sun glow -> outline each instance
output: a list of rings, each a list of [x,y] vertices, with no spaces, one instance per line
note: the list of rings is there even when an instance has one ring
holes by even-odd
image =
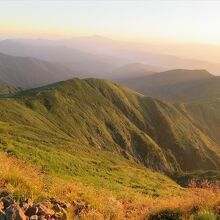
[[[220,2],[214,1],[183,1],[179,2],[175,1],[105,1],[1,1],[0,6],[0,37],[15,37],[24,36],[47,37],[70,37],[78,35],[90,35],[97,34],[120,39],[142,41],[152,40],[159,41],[192,42],[220,43],[220,30],[218,26],[220,19],[219,8],[220,10]]]

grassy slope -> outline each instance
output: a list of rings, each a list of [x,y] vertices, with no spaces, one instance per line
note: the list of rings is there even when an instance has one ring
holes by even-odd
[[[210,99],[197,102],[189,103],[185,105],[187,110],[190,114],[191,118],[207,133],[208,133],[210,137],[218,143],[220,143],[220,113],[219,115],[220,109],[220,99],[218,98],[212,98]]]
[[[187,83],[178,84],[174,85],[170,88],[169,87],[170,93],[168,100],[176,101],[180,101],[189,103],[196,102],[207,101],[211,99],[216,98],[220,96],[220,86],[219,88],[220,82],[220,77],[218,76],[214,76],[216,77],[211,77],[207,79],[200,80]]]
[[[136,79],[132,79],[126,83],[132,87],[132,86],[138,91],[140,91],[146,94],[165,99],[172,101],[176,101],[180,102],[182,101],[186,102],[183,112],[193,121],[196,126],[210,137],[217,143],[220,144],[220,104],[219,100],[220,94],[220,76],[214,76],[205,71],[185,70],[172,70],[174,71],[169,71],[152,75],[148,77]],[[180,104],[180,109],[184,106]]]
[[[16,155],[20,158],[29,159],[53,173],[60,175],[78,177],[87,182],[88,178],[96,184],[104,185],[109,181],[113,181],[118,185],[125,185],[143,190],[148,184],[140,173],[139,179],[135,167],[132,173],[127,167],[128,162],[115,155],[121,155],[133,162],[137,162],[154,169],[170,173],[183,170],[208,169],[219,169],[219,152],[214,142],[192,123],[191,119],[175,106],[146,97],[107,81],[91,79],[85,80],[74,79],[53,85],[19,93],[8,98],[1,98],[0,103],[0,117],[1,149]],[[100,183],[101,178],[104,182]],[[113,188],[114,184],[110,184]]]
[[[189,219],[195,207],[201,210],[207,209],[207,210],[215,208],[219,203],[220,193],[211,190],[193,189],[180,189],[177,185],[174,191],[175,184],[167,179],[160,183],[161,175],[150,174],[147,178],[156,177],[159,185],[153,187],[166,187],[167,190],[163,189],[164,194],[160,196],[152,196],[141,193],[135,192],[124,187],[122,191],[117,191],[117,192],[105,189],[98,189],[91,186],[86,186],[75,180],[69,180],[67,181],[44,173],[39,169],[26,161],[18,160],[8,156],[0,151],[0,193],[5,190],[11,194],[16,199],[32,198],[34,202],[41,202],[48,198],[55,198],[62,201],[69,202],[76,201],[80,204],[87,204],[80,213],[75,211],[73,207],[70,207],[67,212],[69,219],[79,218],[82,219],[129,219],[133,220],[140,219],[146,219],[152,214],[165,210],[165,209],[174,211],[179,210],[183,215],[183,219]]]
[[[30,93],[19,93],[28,96],[23,98],[2,98],[0,108],[1,115],[0,130],[1,135],[0,142],[0,149],[21,159],[29,160],[42,167],[46,172],[59,177],[67,179],[76,179],[88,184],[93,184],[98,187],[103,187],[114,190],[119,190],[126,189],[149,194],[160,194],[167,193],[163,187],[170,188],[171,193],[177,190],[178,186],[168,178],[162,175],[153,172],[131,161],[130,162],[118,156],[120,149],[118,145],[114,142],[110,133],[105,131],[105,126],[99,117],[105,117],[110,119],[108,111],[117,111],[101,98],[96,96],[96,90],[91,88],[86,81],[75,80],[56,85],[56,88],[52,87],[49,91],[39,92],[39,90],[31,90],[32,93],[38,93],[33,96],[29,96]],[[128,120],[123,122],[117,114],[112,112],[111,118],[113,115],[117,123],[122,123],[120,129],[125,129],[125,125],[135,127]],[[100,102],[98,106],[106,105],[108,109],[94,108],[95,102]],[[91,97],[97,97],[90,102],[91,107],[87,103]],[[103,152],[99,150],[99,147],[103,148]],[[88,95],[85,96],[84,92]]]

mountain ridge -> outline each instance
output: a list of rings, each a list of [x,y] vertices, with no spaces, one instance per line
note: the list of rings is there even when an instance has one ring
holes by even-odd
[[[213,75],[206,70],[194,70],[178,69],[174,69],[176,70],[171,70],[150,75],[126,80],[119,81],[121,84],[131,88],[143,94],[165,100],[172,101],[187,101],[194,98],[194,100],[199,100],[199,94],[203,90],[201,89],[197,91],[199,85],[205,85],[214,82],[220,78]],[[197,96],[192,95],[197,92]],[[195,90],[194,92],[191,90]]]
[[[217,145],[210,137],[197,127],[189,117],[182,113],[182,107],[147,97],[108,81],[93,79],[74,79],[36,89],[25,91],[6,97],[0,99],[1,106],[0,111],[2,115],[2,122],[21,126],[21,129],[24,125],[35,137],[35,130],[41,134],[44,130],[50,137],[54,131],[58,137],[53,140],[59,141],[58,136],[78,144],[88,146],[92,146],[98,149],[110,151],[155,170],[169,173],[195,170],[200,169],[208,170],[211,169],[218,170],[220,167],[220,150]],[[6,105],[10,111],[5,112]],[[20,117],[16,117],[19,113]]]

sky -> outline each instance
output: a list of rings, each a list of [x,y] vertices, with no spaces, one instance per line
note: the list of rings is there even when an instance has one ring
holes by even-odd
[[[0,0],[0,38],[22,37],[51,38],[69,37],[89,35],[100,35],[117,39],[121,39],[138,41],[167,42],[191,42],[215,44],[220,44],[220,1],[198,1],[194,0],[188,1],[183,0],[179,1],[139,0],[99,0],[95,1],[91,0],[71,0],[67,1],[63,0],[58,1],[48,0]]]

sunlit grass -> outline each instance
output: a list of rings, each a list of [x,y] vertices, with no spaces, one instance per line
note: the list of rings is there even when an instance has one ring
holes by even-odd
[[[47,198],[54,197],[67,202],[76,201],[87,205],[87,209],[79,215],[84,219],[143,219],[149,216],[153,213],[157,213],[164,210],[179,210],[187,218],[192,215],[192,209],[207,210],[217,205],[220,201],[220,192],[214,192],[210,190],[196,189],[185,189],[172,195],[162,195],[157,197],[140,193],[127,189],[117,191],[117,192],[106,189],[99,189],[93,186],[83,184],[78,181],[69,180],[65,180],[42,173],[42,171],[29,163],[9,157],[3,153],[0,153],[0,189],[9,191],[11,193],[17,198],[28,198],[32,197],[34,201],[41,201]],[[202,212],[194,216],[201,216],[207,214]],[[70,210],[69,214],[73,215],[73,211]],[[199,220],[204,218],[195,218]],[[169,191],[169,188],[164,189]]]

